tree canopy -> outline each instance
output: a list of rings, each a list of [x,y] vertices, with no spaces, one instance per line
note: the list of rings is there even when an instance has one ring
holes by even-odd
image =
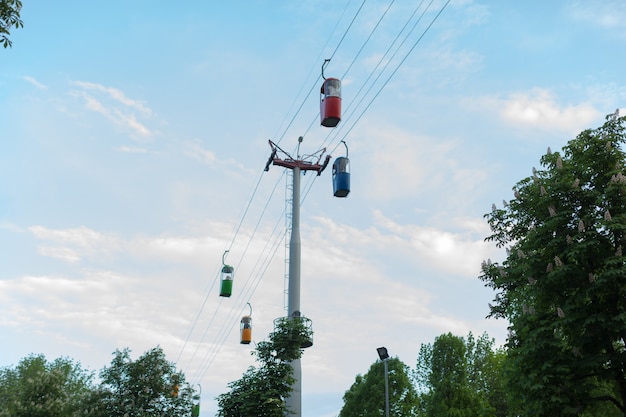
[[[288,411],[285,401],[291,391],[293,382],[291,361],[301,358],[303,351],[302,346],[312,339],[312,331],[298,318],[285,318],[276,321],[275,331],[269,335],[269,341],[259,342],[253,352],[261,366],[256,367],[250,367],[239,380],[229,383],[230,392],[217,396],[219,417],[247,417],[251,416],[266,417],[284,417]]]
[[[22,6],[22,0],[0,0],[0,43],[2,43],[5,48],[12,46],[12,42],[9,38],[10,32],[13,28],[18,28],[23,27],[23,23],[20,17],[20,14]]]
[[[94,407],[94,412],[109,417],[155,417],[165,415],[176,417],[187,416],[192,408],[192,390],[186,382],[183,373],[177,371],[173,363],[167,361],[163,351],[159,346],[146,352],[136,360],[130,359],[130,349],[116,350],[110,366],[103,369],[100,373],[102,382],[97,393],[99,407]]]
[[[508,403],[504,395],[504,381],[502,371],[504,353],[500,350],[494,350],[494,341],[484,334],[476,340],[471,332],[466,340],[462,337],[447,333],[437,337],[433,344],[421,344],[415,371],[415,377],[420,399],[420,415],[431,417],[460,416],[475,417],[503,417],[508,415]]]
[[[30,355],[20,361],[15,368],[7,367],[0,370],[0,416],[23,417],[63,417],[77,415],[81,411],[84,400],[88,395],[92,385],[93,374],[83,369],[80,365],[67,358],[59,358],[50,362],[42,355]]]
[[[626,223],[626,177],[624,173],[625,155],[623,151],[625,117],[620,118],[617,113],[608,116],[603,126],[583,131],[559,152],[548,151],[540,160],[541,167],[515,185],[513,198],[501,208],[493,207],[486,217],[493,233],[487,239],[507,249],[507,258],[500,263],[484,262],[481,278],[498,293],[491,308],[491,316],[506,318],[510,321],[507,367],[511,389],[519,400],[520,414],[525,415],[598,415],[626,415],[626,272],[624,255]]]
[[[192,390],[185,382],[184,375],[176,371],[172,363],[167,361],[160,346],[148,351],[135,361],[131,359],[129,350],[116,351],[110,367],[105,367],[100,374],[102,381],[97,385],[93,383],[94,374],[84,369],[78,364],[67,358],[59,358],[49,362],[43,355],[31,355],[23,359],[14,367],[7,367],[0,369],[0,417],[76,417],[80,416],[101,417],[161,417],[165,415],[176,417],[188,416],[192,410]]]
[[[385,388],[384,363],[376,360],[365,375],[357,375],[350,389],[344,393],[344,404],[338,417],[385,417]],[[395,357],[387,359],[389,392],[390,415],[410,417],[417,416],[418,408],[418,402],[417,393],[409,375],[409,367]]]

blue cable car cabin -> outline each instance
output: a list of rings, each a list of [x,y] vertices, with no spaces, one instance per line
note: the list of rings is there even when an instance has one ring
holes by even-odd
[[[225,297],[229,297],[232,295],[232,291],[234,274],[234,268],[229,265],[224,265],[221,271],[221,279],[220,292],[220,296]]]
[[[350,183],[349,160],[347,157],[339,157],[334,161],[332,170],[333,192],[335,197],[346,197],[350,192]]]

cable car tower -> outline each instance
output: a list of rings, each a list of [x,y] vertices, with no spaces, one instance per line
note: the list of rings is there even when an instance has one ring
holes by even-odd
[[[322,163],[322,158],[327,148],[323,148],[311,155],[293,157],[270,140],[269,142],[272,152],[265,167],[266,172],[272,164],[293,170],[292,205],[292,222],[289,251],[288,309],[288,319],[302,320],[310,325],[310,320],[301,315],[300,306],[301,247],[300,232],[300,188],[301,172],[314,171],[319,176],[327,166],[331,157],[327,154]],[[291,394],[287,399],[287,407],[295,417],[301,417],[301,363],[299,359],[292,362],[294,381]],[[303,139],[303,137],[298,137],[298,152]],[[304,348],[311,346],[312,342],[300,347]]]

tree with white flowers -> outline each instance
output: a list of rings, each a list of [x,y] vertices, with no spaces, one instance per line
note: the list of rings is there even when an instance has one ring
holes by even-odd
[[[507,344],[507,362],[509,385],[523,415],[532,416],[542,415],[565,416],[583,415],[626,416],[626,257],[626,156],[623,147],[626,137],[624,127],[626,119],[617,113],[607,116],[604,126],[582,132],[559,152],[548,151],[541,159],[541,166],[514,186],[514,198],[485,215],[493,232],[487,239],[507,249],[507,258],[499,264],[489,261],[483,263],[481,279],[497,292],[491,311],[491,316],[509,319],[510,333]]]

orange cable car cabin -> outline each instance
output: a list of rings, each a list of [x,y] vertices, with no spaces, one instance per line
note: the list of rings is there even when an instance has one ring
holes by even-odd
[[[240,331],[241,335],[240,344],[250,344],[252,339],[252,326],[251,324],[252,320],[251,316],[246,315],[242,317],[240,325]]]
[[[320,115],[321,125],[327,127],[336,127],[341,119],[341,80],[334,78],[326,78],[321,88],[320,105]]]

